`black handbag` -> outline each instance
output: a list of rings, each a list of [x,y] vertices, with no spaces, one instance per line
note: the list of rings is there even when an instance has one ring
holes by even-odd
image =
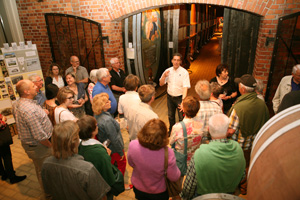
[[[124,184],[124,179],[123,175],[119,169],[114,165],[112,165],[112,169],[114,174],[115,179],[115,183],[111,186],[111,192],[114,196],[118,196],[121,193],[125,191]]]
[[[175,142],[172,146],[176,159],[176,163],[181,173],[181,176],[184,176],[186,174],[187,170],[187,134],[186,127],[183,121],[179,122],[181,123],[183,129],[184,137],[184,154],[183,154],[179,152],[175,149]]]
[[[13,144],[13,142],[9,126],[8,125],[2,130],[0,130],[0,146],[4,146],[8,145]]]

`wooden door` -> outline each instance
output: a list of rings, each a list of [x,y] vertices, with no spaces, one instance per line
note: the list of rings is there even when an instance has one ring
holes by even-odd
[[[223,28],[222,49],[221,62],[229,65],[229,73],[232,78],[240,76],[247,73],[252,74],[255,56],[256,47],[260,22],[260,17],[256,15],[232,9],[224,8],[224,24]]]

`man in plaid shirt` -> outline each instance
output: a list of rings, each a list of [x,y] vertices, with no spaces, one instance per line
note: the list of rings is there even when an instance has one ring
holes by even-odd
[[[196,117],[200,118],[203,122],[203,134],[202,143],[206,143],[207,141],[210,137],[208,133],[208,121],[210,117],[214,115],[214,114],[223,113],[222,110],[219,105],[215,102],[214,101],[210,101],[211,91],[211,87],[208,81],[206,80],[201,80],[196,83],[195,88],[196,93],[199,95],[200,99],[200,108],[198,112]]]
[[[52,135],[53,126],[46,113],[37,103],[34,98],[37,94],[36,90],[37,86],[30,80],[21,80],[16,84],[16,89],[20,96],[20,99],[13,104],[13,114],[16,121],[17,128],[18,132],[18,136],[21,141],[23,147],[29,158],[32,159],[35,167],[37,176],[41,187],[42,188],[41,170],[44,159],[51,155],[51,143],[49,140]]]

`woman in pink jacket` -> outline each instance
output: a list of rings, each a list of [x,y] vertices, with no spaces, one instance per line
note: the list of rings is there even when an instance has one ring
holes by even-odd
[[[133,171],[132,175],[131,180],[135,194],[135,198],[139,200],[168,200],[169,198],[165,182],[164,175],[164,149],[169,143],[167,128],[164,122],[158,119],[149,120],[139,132],[137,136],[138,140],[134,140],[130,142],[127,156],[129,165],[133,167]],[[180,172],[176,164],[176,159],[173,152],[171,148],[168,147],[168,164],[167,175],[169,180],[173,181],[177,181],[180,177]]]

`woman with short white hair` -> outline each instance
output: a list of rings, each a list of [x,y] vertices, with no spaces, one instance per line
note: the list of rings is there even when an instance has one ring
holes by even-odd
[[[91,82],[89,83],[88,88],[87,88],[90,101],[92,104],[92,98],[93,100],[92,93],[93,89],[95,85],[97,82],[97,73],[99,69],[95,69],[91,70],[89,79],[90,79]]]

